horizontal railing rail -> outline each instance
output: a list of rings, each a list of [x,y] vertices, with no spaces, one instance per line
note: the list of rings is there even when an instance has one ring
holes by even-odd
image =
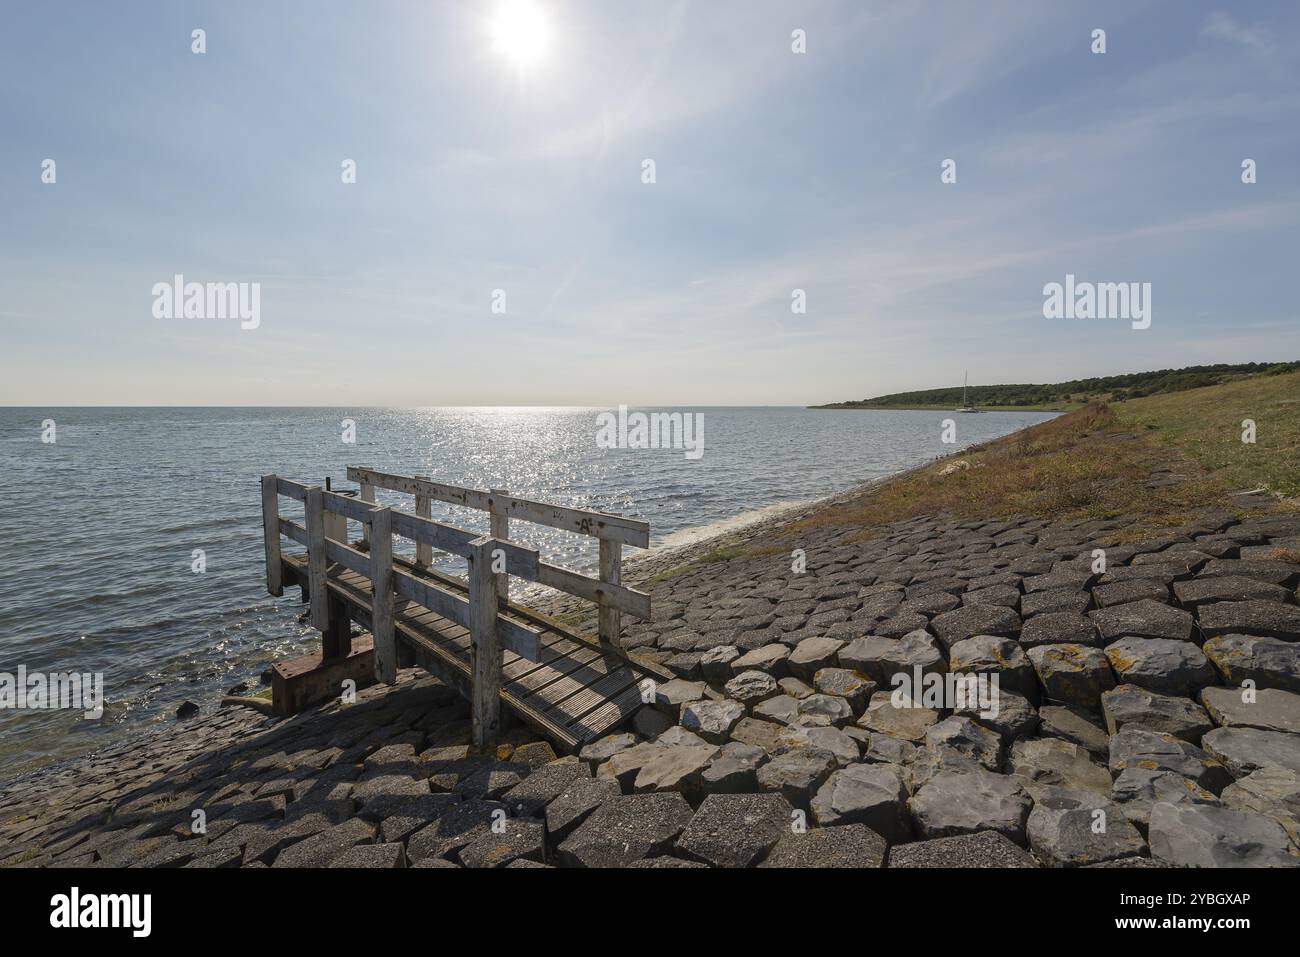
[[[395,598],[412,602],[471,631],[472,700],[476,743],[483,745],[496,738],[503,648],[534,662],[540,657],[540,631],[500,614],[502,606],[508,607],[508,576],[512,575],[598,604],[600,640],[618,644],[620,612],[646,620],[651,616],[650,595],[621,585],[621,544],[648,545],[648,524],[622,517],[517,499],[503,492],[459,488],[425,479],[350,467],[347,477],[362,484],[359,498],[268,474],[261,479],[267,591],[279,596],[283,589],[279,541],[282,536],[307,548],[307,585],[313,626],[329,635],[332,625],[328,589],[328,566],[333,563],[371,580],[375,674],[390,684],[396,679]],[[507,540],[509,516],[601,539],[599,580],[540,560],[538,551]],[[416,544],[415,572],[429,565],[434,548],[467,561],[467,597],[443,583],[408,571],[409,565],[393,566],[393,537],[407,538]],[[431,519],[432,499],[490,512],[492,532],[485,536]],[[375,488],[416,495],[416,514],[380,507],[375,500]],[[304,524],[279,516],[280,495],[304,503]],[[360,523],[365,550],[354,548],[348,538],[347,521]]]
[[[548,504],[498,493],[452,486],[421,477],[399,475],[362,467],[348,466],[347,478],[362,485],[410,494],[482,511],[502,513],[507,517],[642,548],[649,548],[649,523],[612,514]]]

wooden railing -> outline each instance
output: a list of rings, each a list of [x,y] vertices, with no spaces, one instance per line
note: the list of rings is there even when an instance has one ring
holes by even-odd
[[[430,516],[432,500],[489,512],[491,536],[506,540],[511,518],[598,538],[599,544],[599,578],[595,580],[544,562],[538,566],[538,583],[595,602],[599,608],[598,631],[601,641],[620,646],[621,627],[620,612],[626,612],[644,621],[650,617],[650,596],[621,586],[621,546],[649,547],[649,523],[616,515],[549,504],[514,497],[501,489],[488,492],[442,484],[426,478],[398,475],[360,467],[347,467],[347,478],[360,484],[362,501],[373,502],[376,488],[414,495],[417,515]],[[417,547],[417,563],[428,563],[427,553],[422,557]],[[507,588],[504,575],[500,581],[503,594]]]
[[[549,505],[494,492],[460,488],[421,478],[348,467],[348,478],[361,484],[360,499],[267,474],[261,484],[267,590],[275,596],[283,593],[280,536],[286,537],[306,547],[311,624],[325,636],[324,658],[346,653],[350,620],[330,604],[327,567],[333,562],[369,579],[373,593],[371,618],[376,679],[392,684],[396,679],[397,658],[394,607],[396,597],[411,601],[470,630],[472,654],[471,695],[475,743],[483,748],[496,738],[499,727],[499,696],[503,648],[534,662],[539,658],[539,631],[500,615],[502,604],[508,604],[508,580],[511,575],[597,603],[599,611],[599,638],[617,647],[622,611],[644,620],[650,617],[650,595],[621,585],[621,544],[648,547],[649,524],[613,515]],[[600,538],[600,579],[594,579],[540,560],[537,551],[508,541],[510,517]],[[435,549],[467,560],[468,597],[393,565],[393,540],[396,535],[416,542],[416,570],[430,563]],[[484,536],[430,518],[434,499],[490,512],[490,535]],[[379,506],[374,502],[377,487],[416,496],[416,515]],[[304,525],[279,516],[279,497],[283,495],[304,503]],[[354,548],[348,538],[347,521],[360,523],[365,550]]]

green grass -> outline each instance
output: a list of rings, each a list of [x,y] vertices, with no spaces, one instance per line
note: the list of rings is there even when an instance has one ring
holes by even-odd
[[[945,513],[964,518],[1008,517],[1022,513],[1050,519],[1127,517],[1133,520],[1124,537],[1139,537],[1150,529],[1184,523],[1206,507],[1228,505],[1230,493],[1263,487],[1283,498],[1278,507],[1297,508],[1300,491],[1300,372],[1261,375],[1221,385],[1113,404],[1099,402],[1034,427],[972,449],[960,455],[970,468],[940,476],[945,462],[914,471],[847,502],[820,511],[784,529],[784,537],[795,537],[802,528],[832,526],[858,527],[860,537],[870,537],[878,527],[919,515]],[[1258,439],[1253,445],[1243,443],[1241,421],[1255,419]],[[1152,480],[1172,475],[1180,481],[1148,488]]]
[[[1142,432],[1158,446],[1182,452],[1234,490],[1264,488],[1287,497],[1300,496],[1300,372],[1284,375],[1258,377],[1208,389],[1132,401],[1116,408],[1119,424]],[[1243,421],[1253,419],[1256,429],[1255,444],[1242,442]]]
[[[650,580],[654,582],[659,582],[668,580],[679,575],[690,571],[694,566],[688,564],[686,565],[678,566],[659,572],[652,576]]]

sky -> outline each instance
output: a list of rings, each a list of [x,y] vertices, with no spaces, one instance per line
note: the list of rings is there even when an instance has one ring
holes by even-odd
[[[1300,360],[1296,267],[1300,241],[1300,5],[1292,2],[864,2],[860,0],[527,0],[456,2],[171,2],[9,4],[0,38],[0,405],[800,405],[961,383],[1043,382],[1205,363]],[[1151,327],[1114,319],[1045,319],[1044,286],[1073,274],[1081,281],[1151,283]],[[155,286],[182,274],[187,282],[259,284],[257,328],[229,318],[158,318]],[[1244,159],[1255,160],[1257,182],[1242,183]],[[942,182],[944,160],[955,162],[956,182]]]

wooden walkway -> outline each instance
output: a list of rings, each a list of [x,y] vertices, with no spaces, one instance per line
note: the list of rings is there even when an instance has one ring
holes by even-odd
[[[503,653],[501,700],[519,718],[571,753],[626,721],[642,704],[640,682],[648,678],[659,682],[671,676],[599,650],[599,646],[570,633],[531,610],[512,604],[500,616],[539,630],[540,660],[532,662],[508,650]],[[394,626],[400,639],[414,651],[420,664],[469,697],[471,631],[411,601],[396,603]],[[371,627],[372,589],[369,579],[338,564],[327,568],[329,591],[347,604],[350,617],[364,627]],[[396,559],[406,573],[467,595],[467,587],[461,580]],[[286,585],[307,581],[307,555],[283,555]]]
[[[398,663],[420,665],[465,695],[473,704],[476,745],[491,747],[496,735],[498,703],[569,754],[618,727],[654,696],[654,685],[674,676],[655,665],[630,661],[619,645],[619,612],[649,617],[649,597],[621,585],[618,545],[648,543],[648,526],[617,516],[574,510],[442,485],[423,479],[349,468],[362,485],[359,499],[267,475],[263,482],[263,516],[266,535],[268,591],[279,595],[284,585],[298,585],[312,604],[312,622],[322,631],[324,649],[317,670],[322,673],[350,656],[349,621],[374,632],[374,676],[391,683]],[[602,575],[595,580],[540,561],[536,552],[506,540],[509,516],[601,538]],[[594,601],[599,609],[600,636],[592,639],[535,610],[507,600],[509,574]],[[493,513],[494,537],[485,537],[424,518],[430,497]],[[427,565],[434,547],[470,561],[468,581],[435,570]],[[417,516],[374,504],[374,487],[417,495]],[[279,517],[276,500],[281,494],[306,503],[305,526]],[[392,553],[391,538],[397,534],[418,543],[414,563]],[[278,543],[282,535],[307,547],[307,553],[282,553]],[[362,540],[349,542],[347,520],[362,524]],[[376,590],[386,598],[376,615]]]

